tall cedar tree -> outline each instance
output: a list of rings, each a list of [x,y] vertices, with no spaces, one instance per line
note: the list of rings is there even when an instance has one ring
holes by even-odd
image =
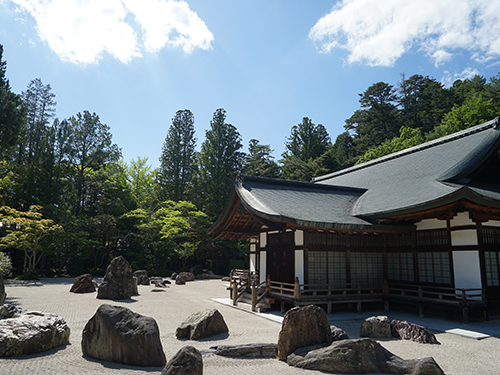
[[[160,190],[160,201],[172,200],[177,202],[183,200],[191,200],[189,195],[192,190],[192,182],[194,170],[195,158],[195,150],[196,142],[194,124],[194,117],[191,111],[186,109],[177,111],[168,132],[164,142],[157,178]]]
[[[6,74],[7,63],[2,60],[3,52],[3,47],[0,43],[0,159],[5,159],[9,157],[11,151],[17,143],[20,132],[25,122],[26,109],[23,105],[21,96],[12,92]]]
[[[101,122],[97,114],[84,111],[83,114],[79,113],[75,116],[69,118],[72,133],[71,142],[71,162],[76,172],[75,178],[76,182],[76,203],[73,211],[76,217],[79,217],[85,209],[90,198],[91,190],[91,181],[94,173],[109,163],[118,161],[121,155],[121,151],[116,144],[112,143],[112,137],[109,126]]]
[[[234,125],[225,122],[226,116],[226,110],[217,108],[210,123],[210,128],[206,132],[206,138],[202,145],[198,160],[199,164],[199,170],[198,195],[201,199],[198,205],[207,214],[211,220],[215,220],[222,212],[224,208],[233,184],[242,169],[245,154],[239,151],[242,147],[241,136]]]
[[[316,125],[308,117],[304,117],[302,123],[293,126],[291,130],[291,134],[286,140],[285,144],[286,150],[282,155],[283,159],[279,161],[282,163],[283,177],[287,179],[308,181],[316,175],[322,174],[328,171],[325,167],[325,162],[327,150],[331,147],[330,138],[324,126],[320,124]]]
[[[243,173],[247,175],[264,177],[277,178],[280,176],[280,169],[278,164],[274,161],[274,157],[270,155],[273,151],[270,147],[270,145],[261,145],[257,139],[250,139],[248,148],[249,152],[246,158]]]

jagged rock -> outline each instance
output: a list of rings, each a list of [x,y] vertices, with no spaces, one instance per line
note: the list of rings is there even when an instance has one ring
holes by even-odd
[[[342,329],[335,326],[331,326],[331,330],[333,339],[333,341],[337,341],[342,340],[349,339],[349,338],[346,332]]]
[[[282,328],[279,334],[278,347],[278,360],[286,360],[287,356],[299,348],[322,343],[331,343],[333,339],[327,315],[325,311],[319,307],[314,305],[310,305],[303,307],[295,307],[287,311],[282,322]]]
[[[185,346],[179,350],[176,354],[167,364],[161,373],[161,375],[203,375],[203,365],[202,356],[200,352],[195,348],[191,346]]]
[[[23,310],[19,307],[9,304],[4,304],[4,305],[0,307],[0,319],[2,319],[18,317],[23,313]]]
[[[438,344],[439,343],[434,334],[430,333],[425,327],[412,323],[405,321],[391,320],[391,329],[393,337],[411,340],[419,343]]]
[[[175,284],[178,285],[185,285],[186,283],[186,281],[182,276],[178,275],[175,279]]]
[[[442,370],[432,357],[414,360],[404,360],[396,356],[384,348],[378,343],[368,338],[336,341],[328,346],[314,346],[297,349],[294,353],[289,355],[287,361],[289,365],[306,369],[338,374],[369,374],[373,373],[396,374],[427,375],[444,375]]]
[[[70,334],[70,329],[67,325],[64,319],[54,314],[47,314],[39,312],[26,312],[14,317],[0,320],[0,357],[7,357],[44,352],[68,343]]]
[[[373,316],[362,321],[360,331],[360,337],[381,338],[392,338],[391,327],[390,321],[387,316]]]
[[[181,272],[178,276],[182,277],[186,282],[193,281],[195,280],[195,275],[191,272]]]
[[[168,288],[168,287],[167,283],[168,284],[171,282],[166,283],[165,281],[155,281],[154,284],[155,287],[160,288]]]
[[[166,361],[161,342],[158,325],[154,319],[133,312],[128,308],[103,304],[98,309],[94,315],[87,323],[83,331],[81,344],[83,355],[96,359],[135,366],[148,367],[156,367],[165,365]]]
[[[146,270],[138,270],[133,273],[133,274],[137,279],[137,284],[140,285],[149,285],[150,283],[150,278],[149,278]]]
[[[0,271],[0,305],[1,307],[4,303],[7,295],[5,291],[5,287],[2,274]]]
[[[276,358],[277,354],[277,344],[242,344],[244,345],[226,346],[226,345],[211,347],[210,349],[214,350],[214,354],[227,357],[254,358]]]
[[[97,298],[102,299],[108,299],[117,300],[130,299],[132,295],[138,294],[137,291],[137,286],[133,276],[131,267],[127,260],[122,255],[113,259],[107,269],[103,281],[98,289]]]
[[[77,293],[92,293],[96,291],[96,284],[91,275],[89,274],[84,274],[75,278],[74,282],[70,290],[70,292]]]
[[[183,338],[194,340],[201,339],[228,332],[228,328],[222,316],[218,310],[214,309],[206,309],[197,312],[188,317],[176,330],[176,336],[178,339]]]

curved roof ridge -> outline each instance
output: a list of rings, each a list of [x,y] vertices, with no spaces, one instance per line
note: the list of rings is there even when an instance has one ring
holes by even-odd
[[[499,117],[495,118],[486,122],[464,130],[415,146],[394,153],[357,165],[335,172],[325,175],[316,177],[312,179],[312,182],[317,182],[326,180],[331,178],[336,177],[379,164],[410,154],[417,152],[462,138],[492,128],[499,128]]]

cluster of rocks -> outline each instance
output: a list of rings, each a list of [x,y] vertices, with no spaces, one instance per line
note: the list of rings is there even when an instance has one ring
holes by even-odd
[[[286,361],[291,366],[330,373],[356,374],[385,373],[391,374],[438,375],[445,374],[432,357],[421,359],[403,360],[384,348],[378,343],[370,338],[352,339],[345,338],[345,333],[340,332],[338,328],[329,326],[325,311],[315,306],[311,306],[293,308],[286,313],[282,325],[277,348],[278,354],[278,359]],[[374,318],[364,325],[373,324]],[[336,339],[331,331],[335,332]],[[379,319],[385,324],[384,319]]]
[[[419,325],[405,321],[393,320],[390,322],[387,316],[376,316],[365,319],[361,324],[360,333],[360,337],[380,338],[398,338],[410,340],[420,343],[429,344],[439,344],[439,343],[435,336],[425,328]]]

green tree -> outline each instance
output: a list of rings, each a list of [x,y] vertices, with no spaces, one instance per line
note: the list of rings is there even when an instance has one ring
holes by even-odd
[[[176,201],[188,199],[192,187],[195,159],[195,148],[196,142],[194,124],[194,117],[189,109],[177,111],[168,132],[164,143],[157,177],[161,193],[160,200],[170,199]]]
[[[376,159],[383,156],[415,146],[425,142],[425,139],[420,129],[412,129],[408,127],[404,126],[400,130],[400,136],[386,141],[377,147],[374,148],[367,151],[364,155],[360,157],[356,164],[360,164],[368,161]]]
[[[10,86],[9,81],[6,77],[6,71],[7,63],[2,60],[3,54],[3,47],[0,43],[0,158],[5,158],[9,157],[10,153],[14,148],[17,145],[19,134],[25,123],[26,109],[23,105],[21,96],[12,92]]]
[[[324,126],[320,124],[316,125],[309,118],[304,117],[301,123],[292,127],[291,134],[286,140],[285,145],[286,149],[280,161],[284,178],[303,181],[308,181],[317,174],[322,174],[328,170],[324,164],[327,156],[326,153],[331,145],[330,138]]]
[[[347,168],[355,164],[356,160],[357,160],[355,147],[354,146],[353,139],[347,130],[337,136],[335,142],[332,146],[327,153],[325,164],[329,172],[332,172]]]
[[[127,167],[127,176],[131,189],[132,195],[138,207],[146,209],[153,207],[155,201],[156,179],[157,171],[152,169],[151,165],[147,165],[148,159],[139,157],[137,159],[133,159]]]
[[[398,85],[399,87],[399,95],[397,100],[401,108],[402,120],[405,125],[410,128],[419,129],[424,133],[432,130],[435,126],[439,125],[445,113],[451,110],[453,103],[451,91],[447,89],[439,82],[434,79],[427,76],[417,75],[413,75],[407,79],[402,73],[402,78]]]
[[[0,222],[3,226],[7,226],[7,235],[0,239],[0,248],[13,248],[18,249],[24,252],[24,257],[23,274],[28,275],[33,273],[41,258],[44,252],[48,250],[53,242],[54,235],[62,231],[62,227],[49,219],[43,219],[42,215],[40,212],[41,206],[32,206],[28,212],[19,211],[7,206],[2,206],[0,209]]]
[[[117,162],[121,155],[121,151],[116,144],[112,143],[112,137],[109,126],[101,122],[97,114],[86,111],[69,118],[71,130],[71,139],[70,144],[71,152],[69,156],[70,162],[75,173],[76,201],[74,205],[74,213],[76,217],[80,216],[88,204],[92,191],[90,183],[95,172],[109,163]]]
[[[400,116],[396,104],[397,97],[396,92],[393,86],[383,82],[379,82],[369,87],[363,94],[358,94],[360,97],[359,101],[361,105],[362,109],[356,111],[350,118],[346,120],[345,129],[349,131],[352,135],[357,155],[361,155],[371,148],[376,147],[384,141],[398,135],[397,132],[400,127]]]
[[[490,120],[499,115],[500,115],[500,108],[492,104],[492,99],[486,100],[481,93],[473,93],[471,97],[467,97],[462,105],[455,105],[452,110],[445,115],[441,124],[435,128],[430,132],[426,134],[426,140],[433,140],[468,128]]]
[[[224,208],[233,184],[242,169],[245,154],[239,151],[242,147],[241,136],[234,125],[226,123],[226,110],[217,108],[210,123],[210,127],[206,132],[205,139],[201,146],[201,150],[198,159],[198,171],[197,194],[200,204],[196,205],[202,208],[202,210],[208,214],[211,220],[215,220],[220,214]]]
[[[257,139],[250,139],[248,148],[249,152],[246,157],[245,164],[243,168],[243,173],[247,175],[274,178],[279,178],[280,174],[280,169],[278,164],[274,161],[274,157],[270,155],[273,151],[269,145],[261,145]]]

